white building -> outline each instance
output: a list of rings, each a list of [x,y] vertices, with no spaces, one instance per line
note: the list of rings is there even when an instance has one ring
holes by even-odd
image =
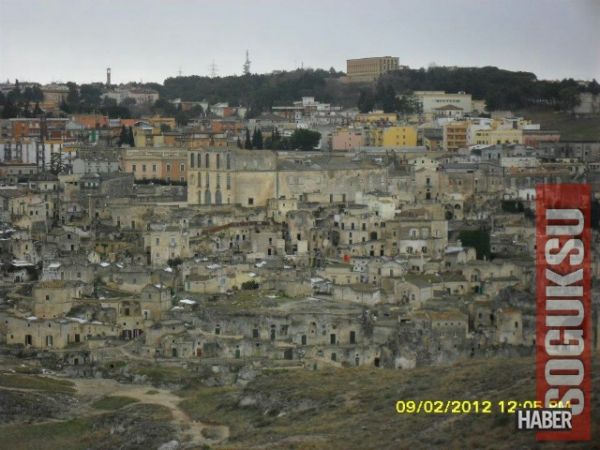
[[[159,93],[152,89],[132,87],[120,87],[104,94],[104,97],[114,99],[119,104],[123,102],[123,100],[130,98],[135,100],[137,104],[151,104],[155,102],[159,99]]]
[[[414,91],[414,95],[421,106],[423,114],[432,116],[441,115],[445,117],[449,114],[453,117],[461,116],[465,114],[471,114],[473,110],[472,99],[471,95],[464,92],[452,93],[447,93],[444,91]]]

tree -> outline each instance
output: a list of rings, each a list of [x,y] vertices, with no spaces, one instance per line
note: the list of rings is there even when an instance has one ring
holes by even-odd
[[[72,112],[79,112],[80,102],[79,90],[76,84],[72,82],[67,82],[67,86],[69,91],[66,97],[66,102]]]
[[[255,128],[252,137],[252,148],[257,149],[262,149],[263,147],[263,139],[261,130]]]
[[[251,143],[251,147],[254,149],[258,147],[256,147],[257,137],[257,129],[255,128],[252,134]]]
[[[242,290],[254,290],[259,288],[259,284],[254,280],[248,280],[250,281],[243,282],[241,286]]]
[[[187,113],[183,111],[179,110],[175,115],[175,120],[178,126],[184,126],[188,124],[189,118]]]
[[[176,258],[171,258],[167,260],[167,265],[172,268],[175,268],[183,263],[183,262],[182,258],[178,257],[174,257]]]
[[[102,113],[110,117],[119,118],[131,118],[131,114],[130,110],[126,107],[122,106],[117,106],[116,104],[111,106],[103,106],[99,109]]]
[[[596,81],[595,77],[589,84],[588,82],[587,91],[595,95],[600,94],[600,84]]]
[[[129,128],[128,136],[129,134],[128,139],[130,147],[135,147],[135,143],[133,130],[131,126]]]
[[[7,119],[17,117],[19,110],[8,97],[5,101],[4,106],[2,112],[2,118]]]
[[[138,104],[135,98],[127,97],[126,98],[122,100],[120,104],[123,106],[128,107]]]
[[[383,99],[382,97],[381,104],[382,108],[385,113],[389,113],[393,112],[398,111],[399,108],[398,101],[395,90],[392,85],[387,85],[384,90]]]
[[[129,134],[127,129],[124,124],[122,126],[119,138],[118,145],[120,147],[125,143],[129,143]]]
[[[60,110],[67,114],[71,114],[73,111],[69,104],[63,99],[62,99],[60,104],[59,106]]]
[[[40,107],[39,102],[36,102],[35,105],[33,112],[34,117],[36,117],[43,114],[43,112],[41,108]]]
[[[81,112],[91,112],[98,109],[102,103],[102,89],[100,85],[94,84],[81,84],[79,91],[79,97],[81,106]]]
[[[357,106],[361,113],[367,113],[373,110],[375,104],[374,99],[372,93],[365,90],[361,90],[360,93]]]
[[[305,151],[309,151],[314,149],[319,143],[321,136],[320,132],[304,129],[296,129],[290,138],[290,147],[294,149],[299,149]]]
[[[152,111],[157,114],[164,116],[173,116],[177,113],[177,109],[172,103],[167,100],[163,98],[159,98],[152,106]]]
[[[559,103],[560,107],[564,110],[569,111],[579,105],[580,101],[579,94],[579,90],[574,86],[571,86],[560,89],[559,94]]]
[[[248,128],[246,128],[246,132],[245,139],[244,148],[247,149],[252,149],[252,144],[250,136],[250,133]]]
[[[204,116],[204,111],[201,105],[194,105],[190,110],[190,115],[193,117],[199,118]]]
[[[477,259],[490,259],[492,255],[490,244],[490,232],[483,229],[476,230],[464,230],[459,233],[459,237],[463,245],[467,247],[475,247]]]

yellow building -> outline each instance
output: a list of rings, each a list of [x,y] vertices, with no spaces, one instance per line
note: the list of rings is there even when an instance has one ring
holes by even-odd
[[[174,117],[152,116],[154,117],[144,117],[142,120],[150,124],[154,128],[156,132],[160,132],[162,127],[163,126],[167,127],[172,130],[176,128],[176,121]]]
[[[500,144],[523,144],[523,133],[521,129],[496,129],[489,132],[489,145]]]
[[[519,129],[483,129],[481,130],[475,130],[473,137],[473,144],[480,145],[518,144],[523,144],[523,132]]]
[[[389,122],[394,123],[399,119],[397,113],[386,113],[382,111],[374,111],[367,113],[362,113],[357,115],[355,121],[362,123],[385,122]]]
[[[163,180],[167,182],[186,182],[187,178],[187,169],[188,151],[184,148],[173,148],[163,147],[159,148],[147,147],[123,148],[120,164],[120,168],[122,172],[133,173],[135,180]]]
[[[383,56],[385,57],[375,57],[355,59],[351,59],[347,60],[347,73],[348,81],[353,82],[370,82],[376,80],[381,75],[389,71],[398,70],[399,66],[399,57]]]
[[[385,147],[413,147],[417,145],[417,131],[413,127],[403,126],[386,127],[383,131],[382,146]]]

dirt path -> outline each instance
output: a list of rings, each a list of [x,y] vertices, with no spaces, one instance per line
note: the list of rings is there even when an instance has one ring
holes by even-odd
[[[133,398],[142,403],[157,404],[166,407],[171,411],[175,425],[180,429],[180,439],[182,448],[195,448],[203,445],[220,443],[229,437],[229,427],[220,425],[211,425],[193,420],[177,405],[182,399],[168,390],[155,388],[150,385],[123,384],[111,379],[68,379],[74,383],[79,395],[94,400],[108,395],[113,396],[124,396]]]

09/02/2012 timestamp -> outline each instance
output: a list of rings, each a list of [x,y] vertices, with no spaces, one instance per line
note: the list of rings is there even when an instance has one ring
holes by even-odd
[[[397,414],[491,414],[496,412],[508,414],[512,414],[516,413],[518,409],[539,409],[544,408],[543,402],[538,400],[501,400],[497,401],[485,400],[398,400],[395,405]],[[571,406],[557,401],[547,406],[551,408],[568,408]]]

